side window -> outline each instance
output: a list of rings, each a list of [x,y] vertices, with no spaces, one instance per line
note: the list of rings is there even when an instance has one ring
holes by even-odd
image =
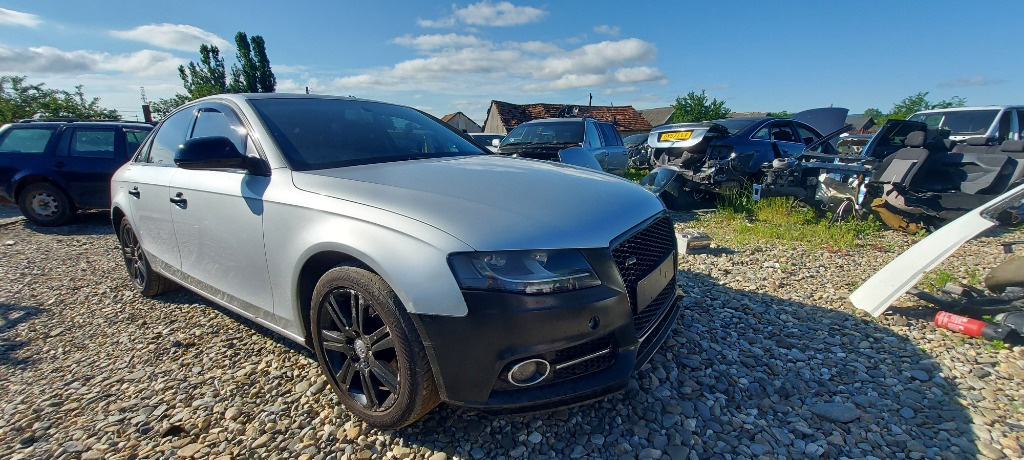
[[[765,125],[757,131],[755,133],[750,139],[765,140],[769,140],[769,133],[770,127],[769,125]]]
[[[180,145],[184,142],[187,133],[186,132],[191,121],[194,113],[192,109],[185,109],[173,115],[163,122],[154,138],[148,157],[143,161],[154,164],[174,165],[173,158]]]
[[[602,146],[601,139],[595,122],[589,121],[585,121],[586,139],[586,147],[590,147],[594,148]]]
[[[598,126],[600,126],[603,136],[604,140],[604,146],[619,146],[623,145],[621,137],[618,132],[612,124],[606,123],[602,123]]]
[[[115,133],[114,128],[79,128],[74,130],[71,138],[69,152],[70,156],[75,157],[102,158],[113,159],[115,151]]]
[[[126,153],[131,158],[149,133],[149,130],[144,130],[125,128],[123,130],[125,134],[126,144]]]
[[[809,127],[797,123],[796,126],[799,136],[800,140],[805,144],[810,144],[817,140],[819,136],[809,129]]]
[[[998,125],[996,131],[997,138],[997,142],[1001,142],[1008,139],[1011,132],[1011,110],[1004,110],[998,122]]]
[[[202,108],[199,112],[190,138],[212,137],[217,136],[226,137],[232,141],[238,150],[244,154],[246,151],[246,131],[235,117],[234,114],[228,115],[215,108]]]
[[[9,129],[6,134],[0,142],[0,153],[25,153],[40,154],[44,153],[48,144],[56,131],[56,128],[30,128],[22,129]]]
[[[771,138],[773,141],[784,142],[801,142],[799,136],[794,132],[791,124],[787,122],[773,122],[771,130]]]
[[[1024,140],[1024,109],[1017,109],[1016,112],[1017,123],[1016,136],[1015,140]]]

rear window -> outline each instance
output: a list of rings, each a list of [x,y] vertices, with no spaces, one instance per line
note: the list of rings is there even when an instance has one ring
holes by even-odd
[[[971,135],[984,135],[993,124],[999,112],[999,109],[982,109],[980,110],[962,110],[943,112],[914,114],[907,120],[924,122],[930,129],[941,128],[949,129],[952,134]]]
[[[584,123],[578,119],[570,121],[548,121],[536,123],[527,123],[518,126],[509,133],[502,142],[502,146],[521,144],[553,143],[558,144],[578,144],[583,142]]]
[[[605,123],[600,123],[599,125],[602,131],[602,136],[604,140],[604,145],[609,146],[619,146],[623,145],[621,137],[613,125]]]
[[[18,153],[41,154],[45,152],[47,145],[58,128],[27,128],[9,129],[0,141],[0,153]]]
[[[286,158],[292,169],[302,171],[366,164],[419,159],[483,154],[482,149],[440,123],[416,110],[406,107],[366,101],[335,99],[282,98],[278,99],[256,99],[250,101]]]
[[[753,124],[757,120],[749,119],[719,119],[712,122],[724,126],[728,131],[731,136]],[[767,131],[764,136],[767,137]]]

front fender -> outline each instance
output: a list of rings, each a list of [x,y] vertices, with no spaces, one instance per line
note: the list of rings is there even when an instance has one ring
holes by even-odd
[[[37,178],[56,184],[65,191],[69,190],[67,182],[63,178],[50,174],[44,170],[36,169],[24,169],[15,174],[10,182],[9,189],[5,190],[12,201],[17,201],[16,192],[20,188],[23,182],[27,179],[33,180]]]

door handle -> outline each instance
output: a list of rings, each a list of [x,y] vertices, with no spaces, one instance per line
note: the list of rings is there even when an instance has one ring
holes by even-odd
[[[141,193],[138,188],[139,187],[133,187],[133,189],[129,190],[127,193],[132,196],[138,199],[141,195]]]
[[[184,197],[182,192],[178,192],[175,196],[170,198],[169,201],[173,203],[179,207],[179,208],[184,209],[187,207],[187,199]]]
[[[63,168],[65,165],[65,163],[61,161],[58,161],[54,163],[53,166],[57,168]]]

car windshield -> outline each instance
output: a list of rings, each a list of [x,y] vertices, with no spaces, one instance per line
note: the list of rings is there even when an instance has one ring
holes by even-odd
[[[736,118],[732,119],[725,119],[715,120],[712,122],[726,127],[730,135],[735,134],[738,132],[751,125],[755,120],[751,119],[745,119]]]
[[[292,169],[302,171],[384,162],[483,154],[481,149],[441,123],[411,108],[375,102],[341,99],[301,98],[269,98],[250,101],[283,153]]]
[[[583,133],[584,125],[580,120],[570,121],[528,123],[520,125],[511,131],[502,142],[501,146],[521,144],[556,143],[577,144],[583,142]]]
[[[999,112],[999,109],[984,109],[982,110],[961,110],[931,113],[921,113],[910,116],[907,120],[924,122],[930,128],[942,128],[949,129],[952,134],[985,134],[993,124]]]

